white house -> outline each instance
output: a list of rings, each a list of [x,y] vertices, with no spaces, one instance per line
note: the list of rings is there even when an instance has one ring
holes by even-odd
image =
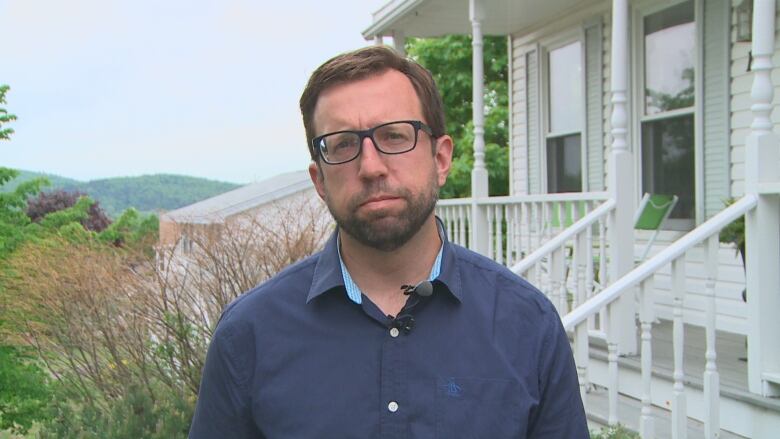
[[[626,424],[645,437],[780,437],[780,250],[780,141],[775,133],[780,127],[780,115],[773,98],[780,76],[772,67],[780,61],[780,46],[776,46],[776,2],[772,0],[544,0],[392,0],[375,13],[363,36],[381,45],[386,39],[402,52],[404,38],[465,34],[473,35],[475,165],[472,174],[472,198],[440,201],[438,209],[454,240],[491,257],[534,281],[554,301],[571,336],[586,408],[593,423]],[[488,197],[483,141],[482,34],[507,36],[509,49],[510,89],[510,197]],[[677,194],[679,202],[644,262],[634,260],[650,235],[634,229],[634,216],[643,193]],[[733,248],[718,242],[719,231],[744,214],[746,218],[747,250],[745,269]],[[726,209],[727,198],[738,200]]]
[[[296,216],[317,215],[314,219],[308,218],[300,223],[302,227],[314,220],[321,225],[331,222],[331,218],[317,194],[307,170],[279,174],[270,178],[243,186],[233,190],[163,214],[160,218],[160,244],[165,246],[176,245],[178,253],[186,253],[192,250],[192,237],[206,233],[217,239],[221,229],[228,225],[240,226],[243,222],[250,226],[261,224],[269,230],[282,229],[281,222],[290,223],[290,215]]]

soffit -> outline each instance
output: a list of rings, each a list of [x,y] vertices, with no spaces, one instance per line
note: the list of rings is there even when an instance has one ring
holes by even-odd
[[[435,37],[450,34],[471,34],[472,30],[469,14],[469,0],[392,0],[373,14],[373,24],[363,31],[363,36],[368,40],[377,35],[391,36],[395,30],[400,31],[407,37]],[[592,0],[482,0],[484,19],[482,23],[482,32],[486,35],[507,35],[533,26],[538,23],[551,20],[583,5],[592,4]]]

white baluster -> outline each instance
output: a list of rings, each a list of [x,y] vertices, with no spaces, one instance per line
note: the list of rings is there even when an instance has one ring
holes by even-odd
[[[719,375],[716,364],[716,300],[715,287],[717,276],[718,253],[719,245],[718,235],[716,233],[706,241],[705,250],[705,268],[706,272],[705,289],[706,313],[705,321],[706,341],[706,351],[705,355],[706,361],[704,376],[705,426],[705,438],[719,438]]]
[[[505,213],[506,235],[506,240],[505,261],[507,266],[511,267],[515,260],[513,255],[514,251],[514,221],[513,210],[515,206],[510,204],[502,205],[502,208]]]
[[[512,260],[508,265],[511,266],[518,262],[522,258],[521,253],[521,229],[520,210],[521,206],[518,204],[514,204],[511,209],[512,213],[512,252],[511,250]]]
[[[488,239],[487,248],[487,254],[491,259],[496,260],[494,253],[494,212],[492,206],[488,205],[485,205],[484,208],[486,210],[487,224],[488,231],[487,232]]]
[[[583,404],[585,405],[587,400],[586,396],[589,382],[588,380],[589,352],[589,341],[588,326],[586,322],[584,322],[576,326],[575,331],[575,359],[580,389],[580,393]]]
[[[587,228],[585,235],[585,246],[586,278],[585,282],[586,300],[594,292],[594,279],[593,246],[593,226]]]
[[[554,301],[553,302],[556,306],[560,315],[565,315],[568,311],[568,304],[566,291],[565,272],[565,247],[560,247],[552,252],[552,273],[553,283],[552,285]]]
[[[652,338],[651,331],[654,318],[652,280],[652,276],[640,284],[640,312],[641,334],[641,370],[642,388],[640,426],[640,434],[642,438],[654,438],[654,419],[652,413],[652,400],[651,396],[652,382]]]
[[[599,291],[604,288],[609,284],[609,271],[607,268],[607,254],[608,256],[606,245],[606,218],[600,218],[599,221],[599,278],[600,286]],[[599,312],[599,329],[604,330],[604,324],[606,317],[606,312],[603,307]],[[594,294],[598,292],[594,290]],[[610,214],[606,215],[609,217]]]
[[[588,238],[587,233],[582,232],[577,235],[575,243],[575,254],[576,260],[573,261],[576,268],[575,275],[576,273],[576,294],[572,305],[572,309],[586,301],[588,292],[586,283],[586,279],[589,265],[588,260],[592,260],[590,249],[588,245]]]
[[[609,304],[606,311],[607,319],[601,323],[606,327],[608,355],[608,424],[612,426],[618,424],[618,416],[617,412],[618,404],[618,387],[619,383],[618,368],[618,353],[617,336],[616,332],[620,330],[612,323],[616,321],[614,314],[614,308],[612,304]]]
[[[499,264],[504,264],[503,249],[503,205],[494,205],[495,213],[495,230],[496,234],[495,243],[496,250],[495,251],[496,256],[495,259]]]
[[[533,207],[535,223],[536,227],[534,233],[534,245],[529,249],[529,253],[533,252],[541,246],[543,230],[543,221],[544,205],[541,203],[534,203]],[[536,263],[534,268],[535,272],[535,277],[537,282],[541,282],[541,265]]]
[[[685,291],[685,256],[680,256],[672,262],[672,291],[674,299],[673,314],[673,337],[674,377],[672,411],[672,438],[677,439],[685,439],[687,432],[687,413],[686,398],[684,386],[684,336],[683,307]]]
[[[457,206],[458,214],[458,244],[465,247],[469,247],[469,244],[466,240],[466,215],[469,215],[465,212],[466,208],[463,206]]]

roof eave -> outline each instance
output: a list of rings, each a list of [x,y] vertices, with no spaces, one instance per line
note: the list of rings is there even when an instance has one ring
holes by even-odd
[[[374,23],[362,32],[362,36],[367,40],[371,40],[379,35],[387,35],[392,30],[394,25],[401,19],[426,0],[402,0],[386,11],[381,10],[374,14]],[[381,15],[376,15],[381,13]]]

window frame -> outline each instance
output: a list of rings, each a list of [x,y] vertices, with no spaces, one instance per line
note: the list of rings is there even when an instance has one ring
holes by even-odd
[[[586,63],[585,26],[578,26],[567,31],[559,32],[549,37],[540,39],[539,43],[540,97],[541,105],[539,117],[540,121],[539,145],[535,145],[539,151],[540,161],[543,165],[540,170],[540,186],[544,193],[550,193],[548,181],[548,168],[549,164],[547,151],[548,139],[555,138],[561,138],[577,134],[580,134],[580,169],[581,175],[580,182],[581,192],[587,192],[588,173],[587,150],[584,143],[587,138],[586,89],[587,83],[585,63]],[[581,100],[580,130],[568,132],[551,132],[550,74],[550,53],[555,50],[578,42],[580,46],[580,61],[581,65],[580,80],[582,93]]]
[[[693,0],[694,14],[693,22],[695,27],[694,62],[694,102],[692,106],[649,115],[645,115],[645,72],[644,17],[680,4],[689,0],[670,0],[660,4],[645,0],[634,5],[631,22],[632,35],[631,66],[633,71],[630,76],[632,83],[630,87],[632,96],[630,106],[632,117],[628,129],[635,160],[635,205],[643,195],[642,128],[643,123],[663,120],[685,115],[693,115],[694,159],[694,219],[667,219],[663,226],[663,230],[687,231],[692,229],[703,221],[704,215],[703,155],[703,63],[703,28],[702,24],[703,4],[702,0]]]

